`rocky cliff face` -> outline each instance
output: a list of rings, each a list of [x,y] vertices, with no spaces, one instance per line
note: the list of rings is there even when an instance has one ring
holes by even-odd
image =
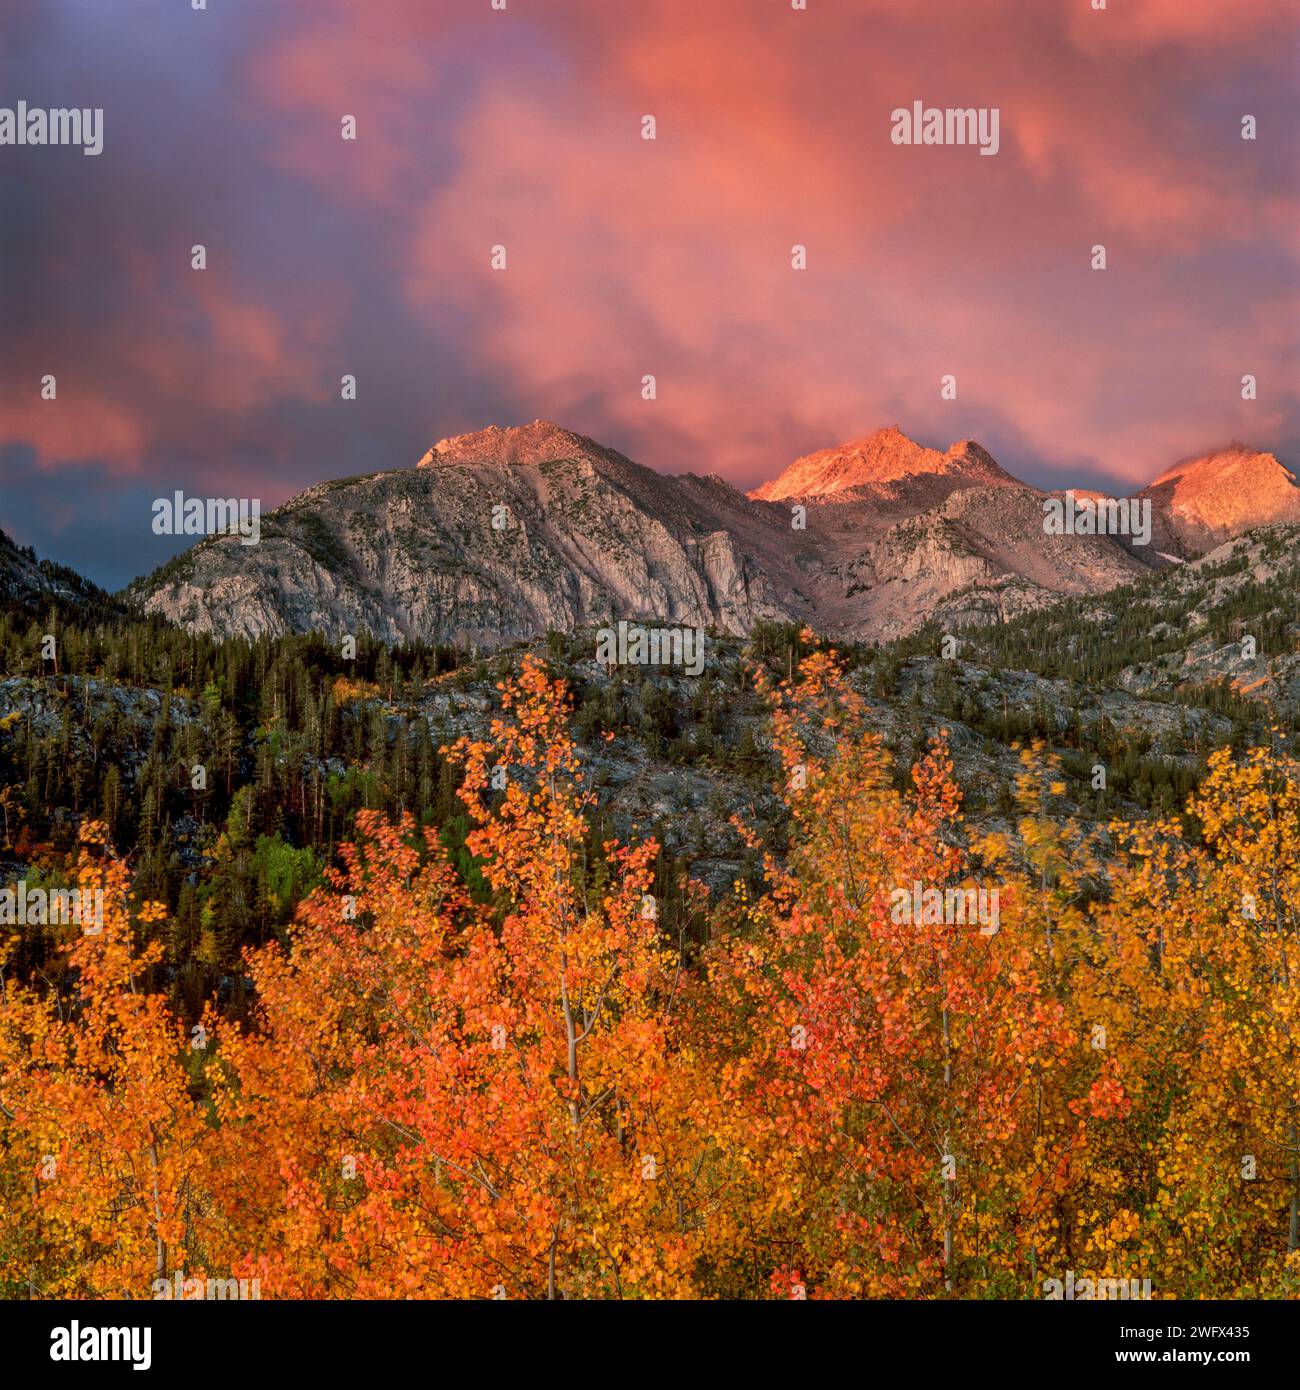
[[[1171,563],[1159,553],[1192,555],[1251,523],[1251,503],[1237,494],[1259,484],[1261,520],[1279,520],[1300,490],[1271,455],[1220,457],[1214,468],[1172,470],[1150,487],[1158,537],[1144,549],[1110,536],[1044,534],[1042,493],[1007,474],[976,442],[965,440],[943,452],[918,445],[895,429],[808,456],[747,497],[717,476],[663,476],[554,423],[538,421],[513,429],[492,428],[438,442],[412,468],[316,485],[263,519],[261,543],[246,547],[233,537],[210,538],[130,588],[128,597],[190,629],[249,636],[318,630],[333,637],[368,630],[388,641],[421,640],[488,647],[626,618],[745,634],[760,620],[807,622],[831,635],[868,640],[904,635],[933,616],[950,625],[1003,620],[1062,596],[1101,593]]]
[[[768,569],[749,554],[745,538],[720,522],[718,511],[745,501],[724,484],[667,479],[567,432],[541,425],[442,442],[416,468],[317,485],[263,519],[261,543],[244,547],[236,537],[209,538],[130,590],[146,607],[196,630],[247,635],[317,630],[335,637],[367,629],[389,641],[414,640],[493,645],[627,617],[746,633],[759,619],[793,617],[793,608],[775,592]]]
[[[1001,621],[1064,596],[1100,593],[1149,574],[1162,563],[1152,553],[1149,562],[1108,536],[1046,535],[1043,530],[1042,494],[1023,485],[963,488],[952,492],[941,504],[893,524],[836,572],[843,579],[842,594],[826,594],[824,604],[837,630],[861,640],[903,636],[918,626],[918,615],[930,616],[952,630],[972,622]]]

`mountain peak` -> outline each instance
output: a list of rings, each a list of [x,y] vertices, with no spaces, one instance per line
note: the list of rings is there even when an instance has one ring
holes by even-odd
[[[434,467],[444,464],[488,462],[517,465],[533,465],[565,458],[607,456],[609,451],[592,439],[568,430],[551,421],[539,419],[527,424],[503,429],[495,424],[477,431],[439,440],[419,461],[417,467]]]
[[[1242,443],[1235,441],[1221,448],[1183,460],[1166,470],[1148,486],[1153,489],[1168,482],[1179,482],[1183,487],[1203,489],[1222,483],[1244,479],[1273,486],[1285,485],[1293,488],[1297,486],[1295,476],[1270,452],[1255,450]]]
[[[1176,465],[1144,492],[1151,502],[1150,550],[1086,531],[1075,541],[1046,531],[1042,493],[1006,474],[977,442],[965,437],[942,451],[920,445],[894,425],[799,460],[748,499],[715,474],[664,476],[550,420],[490,428],[438,441],[415,468],[395,469],[316,486],[276,511],[266,546],[246,547],[230,536],[203,543],[132,586],[130,599],[196,631],[255,636],[263,632],[373,632],[384,640],[498,645],[554,631],[573,632],[625,616],[746,633],[758,622],[808,622],[836,639],[879,640],[911,631],[940,614],[944,621],[998,621],[1061,594],[1100,593],[1163,567],[1165,560],[1200,555],[1252,526],[1300,518],[1300,485],[1273,456],[1236,445]],[[33,594],[44,603],[54,582],[0,535],[0,596]],[[772,500],[809,501],[800,535]],[[503,544],[487,504],[504,506],[518,542]]]
[[[830,498],[863,487],[882,487],[907,482],[920,477],[947,477],[950,483],[973,486],[1006,485],[1015,482],[978,443],[969,439],[958,442],[943,452],[919,445],[895,425],[882,428],[860,439],[811,453],[795,461],[779,477],[748,494],[756,500],[774,501],[796,496]]]
[[[1255,450],[1243,444],[1233,444],[1183,461],[1166,470],[1138,494],[1151,497],[1171,534],[1185,549],[1198,551],[1257,526],[1281,522],[1300,522],[1300,488],[1294,474],[1271,453]]]

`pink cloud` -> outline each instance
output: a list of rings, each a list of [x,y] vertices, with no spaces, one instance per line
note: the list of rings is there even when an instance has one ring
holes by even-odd
[[[1260,443],[1294,422],[1295,323],[1297,178],[1278,153],[1281,120],[1264,121],[1258,145],[1239,140],[1240,91],[1265,99],[1268,74],[1281,86],[1298,27],[1293,0],[1113,0],[1108,10],[1007,0],[889,0],[797,10],[745,0],[590,0],[453,7],[414,0],[316,0],[284,11],[236,68],[232,96],[257,117],[238,198],[277,200],[305,187],[323,226],[304,220],[303,244],[350,218],[366,230],[363,250],[277,284],[232,268],[157,281],[155,245],[113,270],[134,278],[133,334],[108,317],[89,329],[101,366],[83,372],[66,326],[33,329],[29,361],[67,361],[57,413],[12,388],[0,401],[0,437],[35,441],[43,458],[102,458],[123,473],[160,448],[185,449],[187,429],[240,431],[267,412],[322,403],[359,350],[348,331],[369,313],[410,320],[494,400],[632,443],[639,458],[661,467],[716,468],[746,483],[776,473],[793,454],[894,421],[938,444],[979,431],[1057,466],[1082,464],[1136,482],[1177,455],[1236,433]],[[889,142],[890,111],[918,99],[932,105],[997,106],[1002,151],[900,147]],[[1248,410],[1231,385],[1256,366],[1269,393]],[[359,258],[393,298],[374,309],[358,287]],[[939,401],[938,377],[958,375],[958,401]],[[1088,269],[1092,244],[1107,245],[1111,269]],[[507,246],[509,271],[489,269],[489,247]],[[339,139],[342,114],[358,117],[356,144]],[[807,246],[808,270],[790,269],[793,244]],[[639,138],[645,114],[659,123],[655,142]],[[641,399],[644,375],[657,377],[658,400]],[[256,446],[283,450],[289,426]]]
[[[346,282],[283,296],[272,306],[217,267],[159,281],[154,263],[139,251],[121,269],[134,284],[133,323],[147,323],[149,332],[123,331],[115,321],[93,325],[94,343],[45,325],[23,345],[28,377],[11,380],[0,402],[0,439],[34,444],[42,466],[52,467],[59,461],[96,461],[121,477],[148,471],[148,456],[166,447],[183,459],[204,452],[209,431],[225,434],[247,417],[284,399],[325,399],[337,381],[337,338]],[[40,399],[40,378],[47,372],[56,375],[58,397],[52,402]]]
[[[453,304],[470,324],[476,357],[546,411],[581,425],[584,410],[645,441],[647,461],[674,466],[654,439],[695,441],[689,460],[739,474],[764,468],[750,433],[734,424],[748,410],[778,412],[783,424],[773,455],[794,435],[821,443],[899,415],[957,438],[971,416],[1001,415],[1045,459],[1080,454],[1101,470],[1136,481],[1186,439],[1266,431],[1284,417],[1282,405],[1243,413],[1230,390],[1252,348],[1242,325],[1198,325],[1194,278],[1180,285],[1176,266],[1209,246],[1253,237],[1297,210],[1289,191],[1258,201],[1230,143],[1207,153],[1195,128],[1197,67],[1154,73],[1144,50],[1163,32],[1208,67],[1217,62],[1221,27],[1207,14],[1182,22],[1170,7],[1147,6],[1141,31],[1099,59],[1077,41],[1078,23],[1011,5],[950,5],[933,25],[902,4],[875,5],[878,33],[844,11],[814,17],[725,4],[570,9],[567,35],[588,85],[559,104],[512,73],[486,85],[461,123],[458,175],[417,210],[404,263],[411,304],[430,316]],[[996,103],[1002,109],[1004,152],[990,161],[970,150],[902,149],[888,143],[888,111],[917,97],[938,105],[949,93],[954,104]],[[949,369],[959,376],[962,407],[938,404],[938,376]],[[1105,242],[1116,268],[1090,280],[1090,246]],[[1034,303],[1034,274],[1055,277],[1056,309]],[[648,111],[660,121],[656,143],[638,140],[638,120]],[[488,246],[505,243],[511,269],[490,272]],[[809,246],[809,271],[790,271],[792,243]],[[641,376],[658,376],[659,401],[640,399]],[[1268,23],[1246,25],[1260,51],[1270,46]],[[1166,317],[1166,334],[1142,334],[1152,312]]]

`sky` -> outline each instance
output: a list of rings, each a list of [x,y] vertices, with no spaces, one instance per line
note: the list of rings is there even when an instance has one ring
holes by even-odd
[[[439,437],[550,418],[664,472],[718,472],[745,489],[774,476],[799,455],[894,425],[931,447],[971,437],[1027,482],[1132,490],[1183,457],[1238,439],[1300,466],[1300,7],[1287,0],[953,0],[555,0],[297,0],[52,0],[4,0],[0,13],[0,106],[103,108],[103,149],[0,146],[0,529],[114,589],[190,543],[152,534],[152,500],[173,495],[259,498],[265,511],[316,481],[411,465]],[[917,103],[999,111],[999,149],[893,143],[891,112]],[[356,400],[342,400],[343,375],[356,376]],[[1243,375],[1256,377],[1257,399],[1242,400]],[[193,245],[206,247],[207,268],[191,269]]]

